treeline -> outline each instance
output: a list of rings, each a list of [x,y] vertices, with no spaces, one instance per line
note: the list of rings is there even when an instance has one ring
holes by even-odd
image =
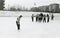
[[[33,7],[29,10],[35,12],[45,12],[56,13],[60,13],[60,8],[59,10],[54,12],[54,10],[50,11],[47,9],[43,10],[42,8],[42,10],[37,7]]]
[[[28,8],[22,7],[9,7],[7,10],[5,7],[4,11],[28,11]]]

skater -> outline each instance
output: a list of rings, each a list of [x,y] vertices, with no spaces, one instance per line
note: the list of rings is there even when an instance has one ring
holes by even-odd
[[[32,23],[34,20],[34,14],[32,14],[31,18],[32,16]]]
[[[36,21],[37,23],[38,18],[36,15]]]
[[[21,14],[17,19],[16,22],[18,30],[20,30],[20,20],[22,16]]]
[[[44,15],[43,20],[43,24],[45,22],[46,24],[46,15]]]
[[[36,16],[36,23],[38,20],[38,13]]]
[[[47,13],[47,22],[49,22],[49,15]]]
[[[43,13],[39,14],[39,22],[41,22],[43,18],[43,14],[41,14]]]
[[[42,16],[38,16],[40,17],[38,18],[40,23],[42,20]]]
[[[52,13],[51,20],[55,19],[54,18],[53,14]]]
[[[43,14],[41,13],[38,15],[43,17]]]

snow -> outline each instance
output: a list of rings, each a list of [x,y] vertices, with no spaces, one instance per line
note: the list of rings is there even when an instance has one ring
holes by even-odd
[[[0,17],[0,38],[60,38],[60,17],[55,16],[54,20],[50,20],[50,22],[49,23],[45,23],[41,22],[40,24],[40,22],[36,22],[34,18],[34,22],[31,21],[31,16],[30,18],[31,13],[28,18],[28,16],[26,18],[25,16],[21,18],[21,22],[20,20],[21,24],[21,29],[19,30],[17,30],[16,22],[16,18],[18,17]],[[29,14],[25,14],[27,15]]]

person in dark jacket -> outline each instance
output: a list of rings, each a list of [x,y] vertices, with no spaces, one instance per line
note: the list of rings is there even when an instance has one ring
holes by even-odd
[[[43,18],[43,22],[47,23],[46,22],[46,15],[44,15]]]
[[[38,20],[38,16],[36,14],[36,23]]]
[[[20,20],[22,16],[21,14],[17,19],[16,22],[18,30],[20,30]]]
[[[38,14],[34,17],[36,17],[36,21],[37,23],[38,19],[39,14]]]
[[[51,20],[53,20],[54,19],[54,15],[52,13]]]
[[[41,22],[43,18],[43,14],[41,14],[43,13],[39,14],[39,22]]]
[[[34,14],[32,14],[31,18],[32,16],[32,23],[34,20]]]
[[[49,22],[49,18],[50,18],[48,14],[47,15],[47,22]]]

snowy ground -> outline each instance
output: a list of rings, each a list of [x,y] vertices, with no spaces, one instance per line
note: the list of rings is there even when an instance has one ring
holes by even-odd
[[[59,16],[55,16],[54,20],[52,22],[51,19],[49,23],[45,23],[41,22],[41,23],[33,21],[35,22],[33,22],[31,21],[31,17],[22,17],[21,22],[21,30],[19,32],[17,29],[16,22],[16,18],[18,17],[0,17],[0,38],[60,38],[60,17]]]

